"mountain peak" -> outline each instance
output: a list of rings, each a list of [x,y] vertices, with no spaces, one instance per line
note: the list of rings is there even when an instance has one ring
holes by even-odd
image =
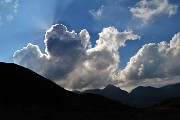
[[[127,94],[127,92],[123,90],[122,90],[118,87],[115,86],[111,84],[107,85],[102,91],[107,93],[108,94],[112,94],[110,95],[114,94],[112,95],[119,94],[124,94],[122,95]]]
[[[116,88],[120,89],[120,88],[115,86],[111,84],[107,85],[104,89],[118,89]]]

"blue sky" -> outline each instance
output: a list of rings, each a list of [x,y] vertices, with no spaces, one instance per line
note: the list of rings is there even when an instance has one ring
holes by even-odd
[[[155,43],[157,44],[163,41],[167,41],[168,44],[173,36],[179,32],[180,32],[180,13],[179,9],[180,3],[178,0],[158,0],[159,2],[152,0],[149,2],[145,0],[78,0],[0,0],[0,43],[0,61],[5,62],[13,62],[13,56],[16,51],[26,47],[28,43],[31,43],[38,46],[42,53],[45,53],[44,37],[47,30],[54,24],[62,24],[66,26],[69,32],[73,30],[78,33],[83,29],[87,30],[90,36],[90,41],[93,47],[95,46],[96,42],[99,38],[98,34],[102,32],[103,28],[112,27],[112,26],[119,31],[122,32],[126,30],[129,31],[133,31],[133,34],[140,36],[140,39],[132,41],[126,41],[126,46],[122,46],[118,48],[119,59],[120,63],[118,68],[122,70],[127,66],[127,62],[129,62],[131,57],[132,57],[141,49],[143,45],[151,43]],[[107,84],[104,84],[99,86],[102,87]],[[144,9],[145,13],[141,13]],[[99,87],[98,85],[95,87]]]

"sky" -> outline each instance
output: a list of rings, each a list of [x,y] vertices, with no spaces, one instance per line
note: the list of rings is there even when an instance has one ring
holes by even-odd
[[[50,79],[66,89],[73,90],[82,90],[98,88],[103,88],[110,83],[128,91],[139,85],[148,86],[160,87],[164,85],[180,82],[180,21],[180,1],[178,0],[93,0],[0,0],[0,62],[14,63],[30,69],[45,77]]]

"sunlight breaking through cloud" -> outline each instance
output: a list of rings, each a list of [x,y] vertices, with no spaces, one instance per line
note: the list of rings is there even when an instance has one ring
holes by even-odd
[[[127,86],[148,85],[148,84],[153,85],[158,82],[158,86],[164,85],[167,83],[175,83],[180,77],[180,62],[178,62],[180,58],[180,49],[179,45],[180,41],[180,33],[175,34],[170,43],[164,41],[157,44],[155,43],[151,43],[143,45],[141,49],[132,57],[130,59],[126,67],[122,70],[119,69],[120,61],[121,60],[119,48],[124,47],[127,40],[133,40],[140,39],[140,36],[136,35],[131,31],[125,31],[121,32],[116,29],[117,28],[111,27],[104,28],[99,34],[99,38],[93,48],[91,44],[89,32],[85,29],[81,30],[79,34],[74,31],[68,31],[67,27],[61,24],[56,24],[46,31],[44,43],[45,43],[45,53],[41,52],[38,46],[30,43],[25,47],[15,52],[13,57],[16,64],[29,68],[34,71],[54,81],[63,87],[70,89],[84,90],[86,89],[101,88],[106,86],[109,84],[120,85],[123,89],[123,85],[127,87]]]
[[[29,44],[22,49],[15,52],[13,57],[15,63],[31,69],[32,70],[54,81],[60,85],[66,88],[71,89],[79,89],[100,88],[105,86],[109,84],[116,84],[124,81],[119,80],[115,79],[114,74],[119,70],[118,66],[120,63],[120,58],[118,48],[125,46],[125,42],[128,40],[133,40],[141,38],[130,31],[119,32],[116,28],[112,27],[104,28],[100,34],[99,32],[99,38],[96,42],[95,47],[91,47],[90,37],[88,31],[84,29],[78,34],[73,31],[71,32],[67,30],[66,26],[57,24],[51,27],[46,33],[44,42],[46,47],[45,54],[42,53],[37,45]]]

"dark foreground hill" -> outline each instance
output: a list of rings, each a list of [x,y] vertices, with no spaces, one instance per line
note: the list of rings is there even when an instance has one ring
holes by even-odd
[[[161,103],[155,105],[149,108],[147,108],[143,110],[137,114],[136,115],[135,119],[133,120],[179,120],[180,118],[180,97],[178,98],[171,98],[166,100]]]
[[[108,98],[122,103],[125,104],[136,107],[149,107],[153,105],[161,102],[167,99],[174,97],[180,97],[180,83],[175,84],[169,85],[159,88],[149,87],[151,86],[146,87],[140,86],[134,89],[129,93],[119,88],[112,85],[109,85],[103,89],[87,90],[81,93],[91,93],[101,95]]]
[[[136,109],[108,99],[104,97],[98,95],[90,94],[76,94],[68,91],[62,88],[53,82],[27,69],[14,64],[0,63],[0,120],[142,120],[169,120],[166,118],[171,118],[174,120],[179,120],[180,116],[180,98],[174,98],[157,105],[150,108],[142,109]]]
[[[24,119],[28,120],[29,119],[67,119],[71,119],[75,120],[92,118],[96,119],[96,117],[100,119],[109,119],[113,114],[117,114],[114,119],[119,117],[123,118],[124,115],[127,119],[129,115],[133,110],[129,107],[122,104],[108,99],[99,95],[87,94],[82,95],[73,93],[66,90],[62,88],[53,82],[27,69],[14,64],[0,63],[0,119],[9,120],[7,119],[13,120],[17,119],[19,120]]]

